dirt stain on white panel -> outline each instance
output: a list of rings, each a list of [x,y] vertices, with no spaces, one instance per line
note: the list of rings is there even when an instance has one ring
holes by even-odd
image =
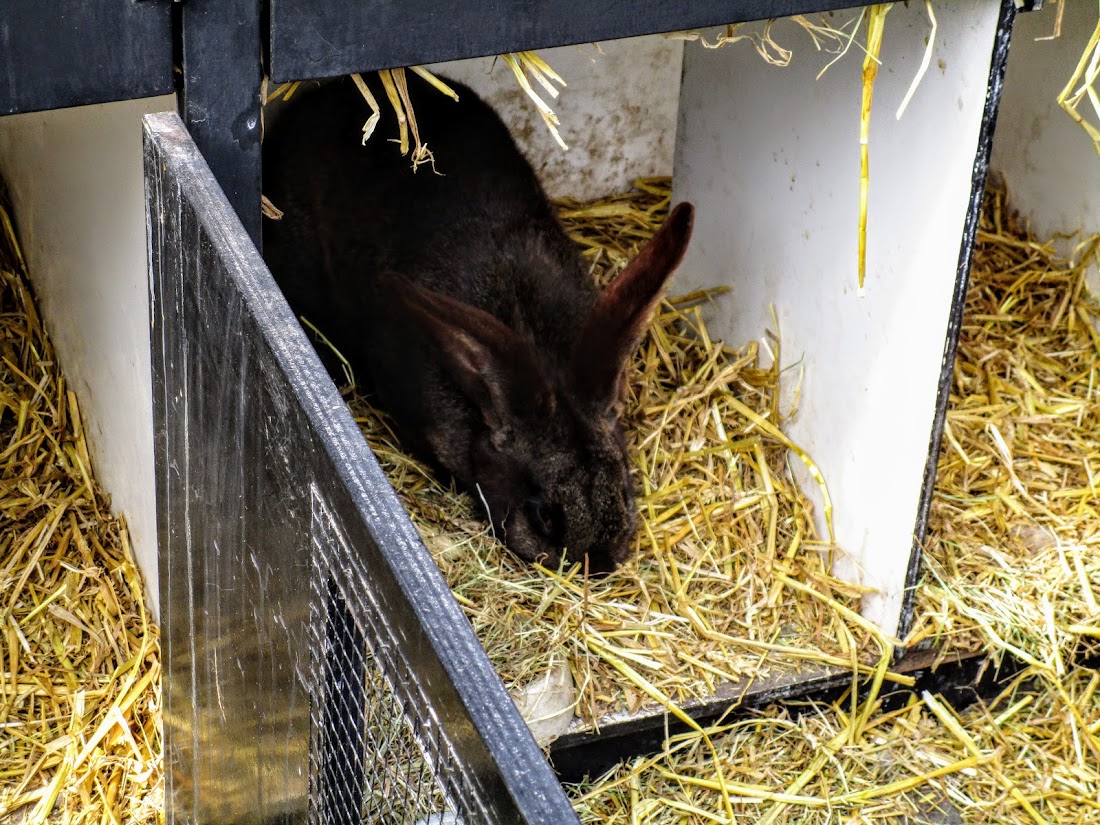
[[[543,95],[560,119],[560,133],[570,148],[564,152],[554,140],[529,97],[522,91],[508,66],[496,58],[484,58],[438,64],[432,70],[470,86],[500,113],[543,181],[551,197],[568,195],[588,199],[627,189],[635,177],[672,174],[683,42],[659,36],[647,37],[542,50],[538,52],[568,84],[556,101]]]

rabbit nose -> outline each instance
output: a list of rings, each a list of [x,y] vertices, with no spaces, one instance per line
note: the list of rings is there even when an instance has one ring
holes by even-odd
[[[629,529],[606,546],[602,547],[598,550],[592,550],[586,553],[588,575],[605,575],[616,571],[630,554],[634,533],[634,529]]]
[[[585,554],[587,572],[589,576],[603,576],[613,572],[618,568],[619,564],[610,554],[593,552]]]

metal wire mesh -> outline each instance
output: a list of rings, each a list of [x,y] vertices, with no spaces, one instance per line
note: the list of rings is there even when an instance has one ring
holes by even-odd
[[[455,813],[455,799],[463,810],[471,798],[464,791],[465,774],[440,730],[425,692],[396,644],[391,618],[383,614],[364,579],[357,580],[353,591],[347,571],[354,564],[346,545],[319,499],[315,498],[311,599],[311,788],[310,821],[315,825],[357,825],[364,822],[391,825],[457,825],[465,820]]]

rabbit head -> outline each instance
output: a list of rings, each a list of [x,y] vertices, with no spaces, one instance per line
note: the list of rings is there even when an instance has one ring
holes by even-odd
[[[693,210],[689,204],[679,204],[647,246],[596,299],[580,328],[568,363],[550,363],[529,341],[491,314],[421,286],[406,283],[402,290],[403,303],[436,340],[445,371],[475,411],[472,432],[450,431],[445,422],[432,440],[463,444],[463,459],[447,467],[487,508],[495,533],[519,558],[553,567],[562,560],[586,563],[589,572],[611,572],[628,557],[638,522],[626,442],[619,419],[624,369],[639,344],[668,281],[682,257],[692,230]]]

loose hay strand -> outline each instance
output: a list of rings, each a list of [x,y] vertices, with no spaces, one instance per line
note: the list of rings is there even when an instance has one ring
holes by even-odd
[[[553,98],[558,97],[558,90],[553,86],[554,81],[565,87],[565,81],[555,72],[535,52],[518,52],[501,55],[501,58],[510,69],[522,89],[532,101],[554,139],[563,150],[568,150],[568,146],[562,137],[558,129],[560,122],[553,110],[541,97],[531,84],[528,74]]]
[[[410,66],[409,69],[426,81],[439,91],[457,102],[459,101],[459,96],[456,91],[435,74],[422,66]]]
[[[394,76],[394,70],[381,70],[377,73],[391,107],[397,120],[399,131],[398,143],[400,152],[403,156],[409,153],[409,119],[401,96],[398,91]]]
[[[924,77],[930,64],[936,41],[936,37],[938,30],[938,23],[931,0],[925,0],[925,5],[930,24],[930,30],[921,63],[915,76],[901,102],[895,116],[897,120],[901,119],[911,100]]]
[[[363,133],[362,140],[364,145],[374,132],[381,117],[381,110],[376,98],[363,79],[361,74],[353,73],[351,77],[357,88],[371,110],[371,114],[365,122],[362,128]]]
[[[1099,156],[1100,154],[1100,130],[1081,115],[1078,108],[1083,99],[1088,98],[1093,105],[1095,111],[1100,117],[1100,104],[1094,84],[1100,76],[1100,19],[1097,24],[1083,52],[1073,73],[1056,99],[1059,106],[1086,132]],[[1059,7],[1058,28],[1060,29],[1061,15],[1062,11]],[[1075,92],[1074,87],[1080,81],[1081,85]]]
[[[866,271],[867,218],[869,184],[869,130],[874,86],[880,62],[878,58],[880,52],[886,17],[893,3],[873,5],[868,13],[867,43],[862,72],[862,94],[859,144],[860,148],[860,178],[857,268],[858,272],[858,290],[863,293]]]

